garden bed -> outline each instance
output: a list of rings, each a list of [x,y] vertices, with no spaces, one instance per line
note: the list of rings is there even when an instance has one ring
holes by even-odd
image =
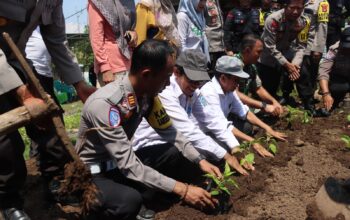
[[[286,132],[289,137],[286,143],[279,142],[277,155],[272,159],[262,158],[256,155],[255,160],[255,169],[249,177],[239,176],[234,176],[240,188],[232,191],[231,201],[233,205],[228,214],[222,215],[210,215],[188,206],[180,204],[174,204],[168,209],[158,212],[156,218],[161,219],[265,219],[307,219],[307,206],[312,203],[315,195],[327,177],[331,176],[342,179],[350,178],[350,151],[345,149],[345,145],[340,139],[342,134],[350,134],[350,130],[346,128],[346,116],[349,112],[338,112],[330,117],[313,119],[313,123],[294,126],[295,130],[286,130],[286,125],[283,121],[276,124],[276,129]],[[45,196],[43,184],[36,169],[35,160],[27,160],[28,178],[24,192],[26,200],[25,209],[33,219],[77,219],[79,215],[79,210],[73,207],[63,207],[48,200]]]

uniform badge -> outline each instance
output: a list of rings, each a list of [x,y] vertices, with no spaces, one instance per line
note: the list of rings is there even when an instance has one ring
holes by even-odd
[[[117,127],[119,126],[121,122],[121,118],[120,113],[118,109],[114,107],[111,107],[109,111],[109,125],[113,127]]]
[[[127,103],[129,107],[129,109],[132,109],[136,107],[136,97],[134,93],[128,93],[127,96]]]
[[[270,28],[272,32],[276,32],[279,28],[279,24],[276,20],[272,20],[271,25],[270,23]]]
[[[329,3],[325,1],[326,2],[322,2],[319,4],[318,13],[318,22],[328,22],[329,16]]]

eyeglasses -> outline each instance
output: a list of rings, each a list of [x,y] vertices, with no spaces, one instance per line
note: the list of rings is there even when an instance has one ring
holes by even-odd
[[[203,80],[198,81],[196,80],[197,81],[189,79],[186,74],[184,74],[186,79],[188,82],[189,83],[192,85],[199,86],[200,87],[204,85],[207,81]]]

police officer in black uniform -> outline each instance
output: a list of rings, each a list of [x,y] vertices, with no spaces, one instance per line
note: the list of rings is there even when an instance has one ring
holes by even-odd
[[[224,42],[226,54],[231,56],[234,54],[239,52],[239,44],[244,35],[249,34],[254,34],[259,35],[260,23],[259,18],[259,14],[260,14],[258,9],[253,9],[251,6],[251,0],[239,0],[240,6],[231,10],[228,14],[224,26]]]
[[[322,60],[320,64],[318,76],[324,106],[328,110],[335,108],[344,98],[347,93],[350,92],[350,26],[342,32],[340,41],[331,46],[330,47],[328,52]]]
[[[329,14],[328,30],[327,39],[327,44],[326,42],[327,49],[338,41],[340,40],[341,33],[341,29],[345,26],[345,20],[350,14],[350,1],[348,0],[329,0],[330,9]],[[345,7],[346,11],[347,12],[343,13],[343,9]]]

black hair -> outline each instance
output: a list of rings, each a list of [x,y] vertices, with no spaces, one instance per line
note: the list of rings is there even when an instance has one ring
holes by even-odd
[[[285,7],[288,6],[292,1],[296,1],[294,0],[282,0],[280,1]],[[303,5],[305,5],[307,1],[308,0],[303,0]]]
[[[219,80],[221,76],[221,75],[225,74],[220,72],[219,72],[215,70],[214,73],[215,78],[219,81]]]
[[[249,35],[245,35],[241,41],[239,49],[240,49],[240,52],[243,52],[244,49],[250,47],[248,48],[253,48],[258,40],[262,41],[261,40],[257,35],[251,34],[247,34]]]
[[[174,54],[174,50],[167,41],[161,40],[150,39],[144,41],[138,46],[134,49],[131,61],[130,73],[133,74],[138,72],[144,68],[149,68],[153,71],[158,72],[164,69],[167,63],[168,57]]]
[[[179,71],[180,75],[184,75],[185,73],[184,68],[181,66],[177,64],[175,64],[175,68]]]

